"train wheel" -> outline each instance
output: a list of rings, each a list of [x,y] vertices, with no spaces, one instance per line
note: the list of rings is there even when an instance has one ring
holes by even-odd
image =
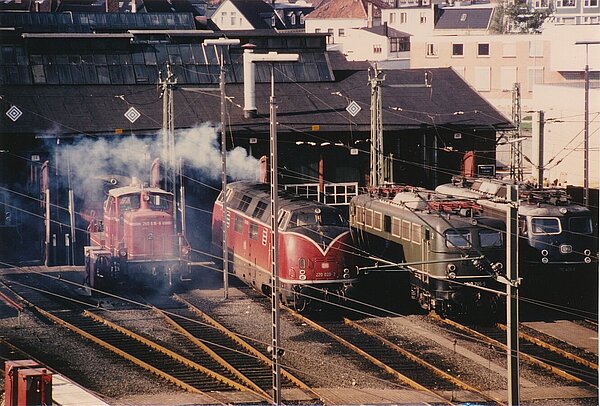
[[[297,294],[294,294],[294,300],[293,307],[297,312],[301,313],[305,312],[308,306],[308,302],[309,302],[306,298],[302,297]]]

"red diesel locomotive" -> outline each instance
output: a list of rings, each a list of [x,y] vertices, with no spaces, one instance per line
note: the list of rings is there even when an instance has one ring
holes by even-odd
[[[128,280],[135,281],[138,286],[145,287],[171,286],[180,280],[188,280],[191,274],[188,260],[190,251],[190,247],[183,235],[177,232],[173,198],[173,194],[156,187],[146,187],[138,185],[110,189],[103,206],[103,215],[101,219],[93,218],[89,225],[90,237],[90,246],[85,246],[86,283],[93,288],[106,288],[119,281]]]
[[[279,228],[279,254],[278,263],[281,299],[283,303],[299,311],[318,308],[324,302],[345,301],[357,280],[358,264],[347,222],[335,208],[317,202],[280,192],[278,220]],[[248,285],[269,296],[271,291],[271,257],[270,192],[268,184],[245,181],[239,181],[228,184],[226,194],[227,217],[226,215],[228,256],[233,265],[233,273]],[[221,192],[214,205],[212,224],[212,247],[222,253],[223,192]]]

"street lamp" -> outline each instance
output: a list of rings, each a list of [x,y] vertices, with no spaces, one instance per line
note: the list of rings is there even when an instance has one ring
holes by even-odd
[[[226,191],[227,185],[226,158],[226,134],[225,125],[226,121],[225,90],[224,46],[237,45],[241,42],[237,39],[217,38],[219,39],[207,39],[203,41],[203,45],[208,45],[219,46],[221,50],[220,57],[220,74],[219,78],[221,98],[220,106],[221,110],[221,157],[222,179],[222,236],[223,258],[223,273],[224,299],[228,299],[228,261],[227,217]]]
[[[270,158],[271,168],[270,172],[271,182],[270,188],[271,210],[271,236],[272,240],[271,261],[271,277],[272,283],[271,287],[272,305],[272,341],[271,347],[273,383],[273,405],[281,405],[281,389],[279,357],[282,352],[279,346],[279,323],[278,266],[277,262],[278,258],[278,193],[277,170],[277,126],[276,111],[277,107],[275,95],[274,62],[296,62],[299,58],[299,54],[279,54],[273,51],[266,54],[254,54],[248,48],[244,55],[244,69],[254,70],[252,63],[259,62],[271,62],[270,126]],[[250,111],[256,108],[252,100],[247,100],[247,106],[251,106]],[[254,80],[252,76],[251,83],[244,84],[254,86]]]
[[[586,49],[586,61],[584,74],[585,86],[585,112],[584,143],[584,203],[586,207],[589,207],[589,76],[588,53],[589,44],[590,45],[600,44],[600,41],[577,41],[574,45],[585,45]]]

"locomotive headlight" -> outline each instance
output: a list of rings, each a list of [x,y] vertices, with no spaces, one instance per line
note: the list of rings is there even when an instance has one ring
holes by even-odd
[[[560,252],[563,254],[567,254],[572,252],[572,247],[571,245],[563,244],[561,245],[560,246]]]
[[[456,265],[451,263],[447,265],[448,272],[455,272],[456,270]]]
[[[344,268],[343,273],[343,278],[346,279],[350,278],[350,270],[348,268]]]
[[[566,210],[568,209],[563,207],[559,209],[559,212],[562,214],[566,214],[568,210]]]
[[[586,264],[590,264],[591,263],[591,259],[590,257],[586,257],[584,260],[584,261]]]
[[[121,248],[119,251],[119,256],[125,258],[123,257],[127,257],[127,252],[126,248]]]
[[[545,249],[541,251],[542,256],[547,256],[549,252],[547,251],[549,250],[545,250]]]
[[[584,255],[586,256],[590,256],[591,254],[591,250],[589,249],[585,249],[584,251]]]
[[[549,261],[547,257],[543,257],[541,261],[542,263],[547,264]]]
[[[298,262],[299,266],[300,269],[302,270],[306,269],[306,259],[302,257],[300,257]]]

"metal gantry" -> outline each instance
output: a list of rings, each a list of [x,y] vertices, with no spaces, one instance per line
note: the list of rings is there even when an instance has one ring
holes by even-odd
[[[383,143],[382,108],[381,86],[385,78],[385,74],[377,69],[377,64],[373,69],[369,69],[369,83],[371,87],[371,136],[370,159],[370,186],[375,187],[384,184],[384,166]]]

